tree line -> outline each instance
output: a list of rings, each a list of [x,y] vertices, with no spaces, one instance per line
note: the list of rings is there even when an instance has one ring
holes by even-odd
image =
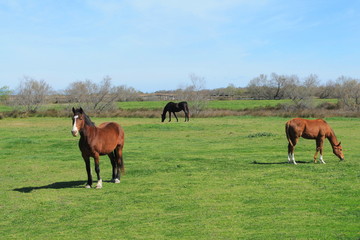
[[[263,99],[267,100],[274,99],[290,99],[293,103],[293,107],[300,108],[310,108],[314,98],[334,98],[338,99],[338,107],[353,111],[360,111],[360,80],[354,78],[342,76],[336,79],[335,81],[331,80],[321,84],[317,75],[311,74],[303,79],[301,79],[296,75],[281,75],[274,73],[268,75],[262,74],[250,80],[246,87],[237,87],[232,84],[226,87],[209,90],[205,88],[206,83],[205,78],[194,74],[189,75],[191,83],[182,88],[169,91],[158,91],[156,96],[167,96],[167,100],[183,100],[190,101],[194,112],[197,113],[204,109],[208,100],[215,99]],[[38,80],[28,77],[24,77],[19,86],[15,91],[11,91],[8,87],[4,86],[0,89],[0,99],[1,103],[20,108],[28,112],[37,112],[39,107],[50,102],[55,103],[67,103],[73,105],[80,105],[93,112],[100,112],[110,110],[116,108],[115,102],[128,101],[143,101],[145,94],[133,88],[124,85],[116,86],[112,84],[111,77],[106,76],[98,83],[90,80],[78,81],[72,83],[62,92],[56,92],[45,80]]]
[[[349,110],[360,111],[360,80],[354,78],[342,76],[336,79],[336,81],[330,80],[323,84],[321,84],[317,75],[312,74],[302,79],[295,75],[280,75],[273,73],[269,76],[262,74],[252,79],[247,86],[247,91],[250,97],[254,99],[291,99],[296,106],[301,107],[307,107],[306,105],[310,103],[313,98],[319,98],[323,99],[330,98],[336,98],[341,106],[339,106]]]

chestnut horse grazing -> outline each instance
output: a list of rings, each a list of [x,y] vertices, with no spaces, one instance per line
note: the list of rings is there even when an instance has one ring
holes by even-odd
[[[96,187],[97,188],[102,188],[102,180],[100,176],[99,156],[107,154],[111,161],[113,171],[112,172],[112,182],[116,183],[120,183],[120,170],[123,174],[125,172],[122,154],[122,150],[124,145],[124,132],[120,125],[114,122],[107,122],[100,124],[97,128],[95,125],[85,113],[82,108],[78,109],[73,108],[72,126],[72,134],[75,138],[80,133],[79,147],[85,162],[88,179],[86,186],[86,188],[91,188],[92,182],[92,177],[90,165],[90,157],[94,158],[95,164],[95,169],[98,181]]]
[[[172,112],[178,122],[178,119],[175,113],[176,112],[184,111],[185,115],[185,121],[189,121],[189,111],[187,102],[183,101],[183,102],[176,103],[172,102],[167,103],[163,110],[163,112],[161,116],[162,117],[162,121],[163,123],[166,118],[166,113],[169,112],[169,123],[171,120],[171,114]]]
[[[320,152],[320,162],[325,164],[323,157],[323,143],[325,138],[327,138],[332,146],[333,152],[340,160],[344,160],[344,155],[342,149],[341,142],[338,142],[334,132],[327,122],[321,119],[311,120],[303,119],[299,118],[295,118],[288,121],[285,128],[288,141],[288,160],[290,164],[291,160],[294,164],[296,164],[294,156],[294,149],[300,137],[307,139],[316,139],[316,151],[314,157],[314,163],[316,163],[317,154]]]

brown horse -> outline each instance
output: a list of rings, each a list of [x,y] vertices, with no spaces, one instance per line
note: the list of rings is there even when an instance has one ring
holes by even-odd
[[[164,108],[161,117],[162,117],[162,121],[163,123],[166,118],[166,113],[169,112],[169,123],[171,120],[171,114],[172,112],[178,122],[178,119],[175,113],[176,112],[184,111],[185,115],[185,121],[189,121],[189,111],[187,102],[183,101],[183,102],[176,103],[172,102],[168,102]]]
[[[112,172],[112,182],[116,183],[120,183],[120,170],[123,174],[125,172],[122,154],[122,150],[124,145],[124,132],[120,125],[114,122],[107,122],[100,124],[97,128],[95,125],[85,113],[82,108],[78,109],[73,108],[72,126],[72,134],[75,138],[80,133],[79,147],[85,162],[88,179],[86,186],[86,188],[91,188],[92,182],[92,177],[90,165],[90,157],[94,158],[95,164],[95,169],[98,180],[96,188],[102,188],[102,180],[100,176],[99,156],[107,154],[111,161],[113,171]]]
[[[314,163],[316,163],[317,154],[320,152],[320,162],[325,164],[322,154],[323,152],[323,143],[325,138],[327,138],[332,146],[333,152],[340,160],[344,160],[344,155],[342,149],[341,142],[338,142],[334,132],[327,122],[321,119],[311,120],[303,119],[299,118],[295,118],[288,121],[285,126],[286,134],[289,143],[288,146],[288,160],[290,164],[291,160],[294,164],[296,164],[294,156],[294,149],[300,137],[307,139],[316,139],[316,151],[314,155]]]

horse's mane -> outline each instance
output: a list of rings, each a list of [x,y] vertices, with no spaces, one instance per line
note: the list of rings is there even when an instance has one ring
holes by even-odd
[[[82,110],[82,108],[78,109],[76,109],[74,113],[75,114],[82,114],[84,117],[85,123],[90,126],[95,126],[95,123],[91,121],[90,117]]]
[[[95,123],[91,121],[90,117],[84,112],[83,115],[84,115],[85,123],[90,126],[95,126]]]

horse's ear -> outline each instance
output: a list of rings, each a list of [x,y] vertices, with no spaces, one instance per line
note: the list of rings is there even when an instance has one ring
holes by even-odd
[[[341,144],[341,140],[338,145],[339,147]]]
[[[81,106],[80,108],[80,113],[83,113],[84,112]]]
[[[72,111],[75,115],[75,108],[73,106]]]

